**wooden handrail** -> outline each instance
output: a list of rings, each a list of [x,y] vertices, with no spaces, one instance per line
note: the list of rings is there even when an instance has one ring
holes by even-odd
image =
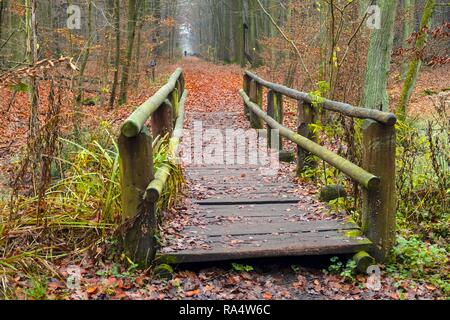
[[[297,171],[300,175],[304,170],[318,164],[308,156],[313,154],[343,172],[362,185],[362,202],[361,231],[374,243],[371,252],[376,259],[381,262],[386,260],[395,242],[396,189],[395,184],[396,131],[395,127],[396,118],[393,114],[372,110],[354,107],[344,103],[324,99],[320,101],[324,111],[330,111],[339,112],[344,115],[365,119],[362,126],[362,168],[354,164],[316,143],[316,136],[310,126],[317,122],[317,109],[313,106],[314,98],[307,94],[284,86],[266,81],[247,71],[244,75],[243,88],[240,93],[244,100],[244,111],[253,129],[262,129],[261,119],[267,123],[267,136],[271,137],[271,129],[279,130],[280,135],[297,144]],[[283,95],[298,100],[297,116],[297,134],[283,125]],[[270,89],[267,94],[267,113],[262,110],[262,90],[264,86]]]
[[[179,67],[171,76],[166,84],[144,103],[132,113],[122,126],[118,142],[120,156],[121,176],[121,185],[123,228],[123,243],[126,254],[135,262],[144,267],[148,266],[153,260],[156,253],[157,244],[155,237],[157,230],[157,222],[156,203],[171,172],[171,167],[165,164],[154,174],[152,140],[157,137],[171,136],[169,143],[170,153],[175,153],[181,138],[184,116],[184,106],[187,95],[182,71]],[[151,133],[146,126],[146,122],[151,116]],[[157,194],[151,192],[153,186]],[[146,192],[147,188],[150,188],[150,193]]]
[[[125,136],[129,138],[137,136],[141,131],[145,123],[152,115],[163,103],[174,90],[177,86],[177,82],[182,76],[182,68],[177,68],[175,72],[171,76],[165,85],[158,90],[155,94],[146,101],[132,113],[123,125],[121,129],[121,133]]]
[[[371,119],[383,124],[391,126],[396,125],[397,119],[394,114],[380,111],[379,110],[356,107],[349,104],[322,98],[320,98],[320,104],[324,109],[335,112],[338,112],[344,115],[351,117],[363,119]],[[314,97],[309,94],[278,84],[270,82],[259,77],[249,71],[245,71],[245,75],[254,80],[261,85],[291,98],[304,101],[308,103],[312,103],[315,101]]]
[[[151,182],[147,188],[145,193],[144,198],[150,201],[155,202],[159,199],[163,191],[171,170],[170,166],[164,163],[157,171],[155,175],[155,179]],[[173,158],[177,155],[182,135],[184,120],[185,113],[184,109],[185,103],[187,96],[187,90],[185,90],[179,104],[179,115],[177,120],[175,126],[172,136],[169,142],[169,148],[168,155]]]
[[[379,186],[380,182],[379,178],[331,151],[316,143],[296,133],[280,124],[274,119],[269,116],[256,104],[252,102],[242,88],[239,92],[247,106],[251,109],[252,112],[262,119],[273,129],[279,130],[279,132],[282,136],[295,143],[304,149],[320,158],[349,176],[369,190],[376,190]]]

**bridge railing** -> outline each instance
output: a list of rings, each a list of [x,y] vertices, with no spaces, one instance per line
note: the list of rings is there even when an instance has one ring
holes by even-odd
[[[154,173],[153,153],[152,146],[154,138],[170,136],[169,145],[169,152],[173,154],[177,151],[183,127],[184,113],[184,106],[187,95],[182,69],[178,68],[171,76],[165,85],[160,88],[157,92],[132,113],[122,126],[118,142],[120,156],[122,209],[123,218],[122,239],[125,251],[130,258],[142,265],[148,265],[154,258],[157,245],[155,237],[157,223],[156,214],[156,204],[163,190],[171,169],[165,164]],[[151,133],[146,124],[149,119],[151,123]]]
[[[372,253],[379,262],[386,259],[395,241],[395,218],[396,202],[395,179],[396,134],[395,127],[397,119],[393,114],[370,109],[355,107],[345,103],[324,99],[319,100],[323,110],[339,113],[343,115],[356,118],[365,119],[362,129],[362,168],[356,165],[333,152],[318,144],[315,136],[309,126],[317,120],[317,108],[313,106],[314,98],[307,94],[263,79],[246,70],[244,75],[243,88],[240,93],[244,101],[244,108],[252,127],[256,129],[264,129],[263,122],[267,124],[267,137],[271,138],[271,130],[278,130],[281,136],[293,142],[298,146],[296,159],[298,173],[314,165],[309,155],[314,155],[340,170],[362,186],[362,231],[373,243]],[[297,116],[297,133],[283,126],[283,95],[298,101]],[[268,88],[267,99],[267,113],[262,110],[263,98],[263,87]]]

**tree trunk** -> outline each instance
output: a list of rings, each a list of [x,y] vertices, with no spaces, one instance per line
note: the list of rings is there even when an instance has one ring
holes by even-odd
[[[127,36],[127,50],[125,59],[124,63],[122,67],[122,77],[120,87],[120,91],[119,104],[123,104],[127,102],[128,85],[129,79],[129,74],[134,44],[135,35],[136,31],[137,15],[140,5],[141,0],[128,0],[128,11]]]
[[[378,4],[381,10],[381,28],[372,30],[370,38],[370,43],[368,53],[366,74],[365,78],[364,95],[362,105],[367,108],[385,111],[389,111],[389,100],[386,88],[389,74],[394,34],[394,25],[397,3],[391,0],[379,0]]]
[[[37,41],[36,18],[36,0],[26,0],[25,4],[26,34],[26,60],[29,65],[33,65],[38,61],[37,52]],[[30,103],[31,105],[29,123],[29,138],[33,140],[36,136],[39,129],[38,106],[38,80],[34,77],[30,78],[29,89]]]
[[[92,23],[92,1],[88,1],[88,29],[86,47],[84,53],[82,57],[79,75],[78,79],[78,83],[77,94],[75,103],[74,124],[74,134],[76,139],[80,139],[81,131],[81,117],[82,119],[81,113],[83,93],[84,74],[86,69],[87,63],[89,58],[92,41],[93,32]]]
[[[120,44],[121,38],[120,33],[120,0],[114,0],[114,18],[115,40],[115,51],[114,72],[114,76],[113,83],[111,89],[111,94],[109,102],[109,107],[112,109],[114,105],[119,77],[120,59]]]
[[[414,15],[415,3],[414,5],[415,0],[403,0],[403,11],[404,19],[402,39],[402,45],[403,49],[408,48],[408,41],[407,41],[412,34],[414,30]],[[401,67],[401,75],[403,79],[405,78],[408,70],[408,64],[405,60]]]
[[[436,3],[435,0],[427,0],[423,12],[418,36],[415,43],[415,53],[409,65],[408,71],[401,94],[399,104],[398,102],[397,111],[400,119],[404,119],[406,116],[407,110],[406,110],[416,83],[417,77],[419,73],[422,64],[422,60],[421,56],[426,45],[428,34],[428,30],[435,7]]]

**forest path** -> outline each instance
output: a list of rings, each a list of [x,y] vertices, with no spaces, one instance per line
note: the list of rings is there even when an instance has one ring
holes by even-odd
[[[306,194],[306,186],[298,186],[294,181],[293,171],[283,170],[277,160],[269,161],[266,147],[254,145],[258,139],[256,131],[250,129],[243,112],[243,104],[238,93],[241,86],[242,70],[231,66],[216,66],[192,57],[184,61],[186,88],[190,94],[186,108],[186,118],[183,149],[187,162],[185,173],[188,183],[190,203],[183,217],[187,220],[177,225],[182,227],[176,237],[169,237],[161,252],[169,255],[179,263],[234,260],[246,258],[277,257],[351,253],[370,249],[371,242],[363,237],[349,237],[348,234],[356,234],[359,229],[355,224],[331,218],[319,210],[322,205]],[[267,161],[258,163],[261,157]]]

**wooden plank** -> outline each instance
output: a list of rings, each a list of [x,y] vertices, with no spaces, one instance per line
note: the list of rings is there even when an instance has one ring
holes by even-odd
[[[270,243],[274,244],[277,243],[291,243],[300,242],[306,239],[313,241],[320,241],[326,239],[341,240],[345,242],[356,240],[366,241],[367,239],[361,232],[361,236],[355,237],[354,236],[350,237],[346,235],[348,230],[343,231],[333,230],[328,231],[306,233],[302,232],[298,232],[283,234],[246,235],[211,237],[207,237],[204,241],[212,247],[223,245],[234,247],[245,246],[259,246],[265,243]],[[352,236],[356,229],[350,231]]]
[[[163,255],[162,259],[172,263],[184,263],[233,260],[253,258],[281,257],[292,256],[320,255],[325,254],[338,254],[353,253],[370,249],[371,243],[368,239],[334,238],[326,238],[318,240],[316,236],[311,233],[306,233],[301,239],[294,239],[293,241],[277,242],[267,242],[258,247],[253,245],[230,247],[226,247],[222,245],[215,246],[207,250],[185,250],[174,253]]]
[[[239,221],[228,223],[224,223],[221,225],[209,225],[202,227],[186,227],[185,232],[193,235],[216,236],[220,236],[231,235],[235,236],[240,235],[252,235],[275,234],[302,232],[309,233],[334,230],[352,230],[359,229],[355,224],[338,221],[319,221],[297,222],[280,221],[277,218],[276,221],[272,222],[256,220],[250,222],[252,223]]]
[[[254,184],[254,182],[248,181],[242,181],[241,184],[237,185],[230,183],[221,182],[213,185],[201,185],[204,187],[219,190],[217,189],[229,188],[231,187],[237,190],[241,190],[244,188],[254,188],[255,190],[262,189],[273,188],[277,188],[294,189],[299,187],[291,183],[271,183],[273,182],[265,183],[263,182],[257,185]]]
[[[216,205],[202,205],[195,208],[196,211],[204,214],[208,217],[215,217],[217,216],[230,217],[237,216],[235,217],[244,216],[258,216],[262,217],[267,216],[282,216],[289,217],[297,215],[303,215],[307,213],[298,207],[296,203],[280,203],[273,205],[269,206],[266,204],[241,204],[243,205],[235,204],[231,205],[227,204],[223,205],[220,204]]]
[[[254,205],[269,204],[293,204],[298,203],[301,199],[297,197],[285,198],[280,198],[268,197],[264,196],[264,198],[232,198],[228,197],[219,199],[213,199],[197,200],[193,202],[199,205]]]

